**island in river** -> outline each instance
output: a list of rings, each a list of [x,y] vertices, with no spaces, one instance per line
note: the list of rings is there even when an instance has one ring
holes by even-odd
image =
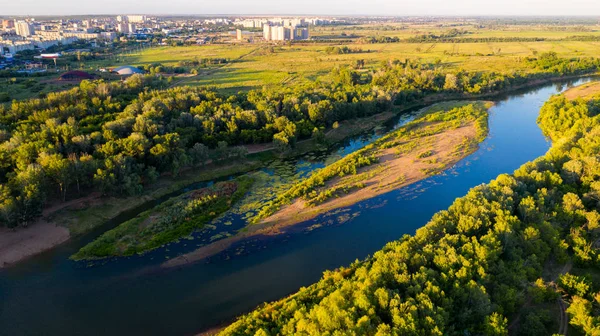
[[[491,102],[477,101],[475,102],[449,102],[435,104],[423,110],[414,120],[361,149],[354,152],[327,166],[314,172],[310,176],[277,195],[261,209],[255,217],[250,220],[252,224],[238,234],[207,245],[195,251],[166,262],[163,267],[171,267],[206,258],[228,248],[235,243],[255,235],[271,235],[279,233],[281,228],[299,223],[316,217],[320,214],[336,210],[414,183],[443,171],[475,151],[488,134],[488,109],[492,106]]]

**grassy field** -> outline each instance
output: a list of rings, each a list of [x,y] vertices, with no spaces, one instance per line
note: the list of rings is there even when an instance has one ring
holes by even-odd
[[[47,93],[69,89],[77,84],[66,82],[61,83],[61,82],[54,81],[58,78],[58,74],[41,77],[28,77],[6,78],[0,78],[0,104],[5,103],[14,99],[19,100],[30,98],[35,98]]]
[[[600,54],[600,42],[590,41],[565,41],[559,40],[572,36],[600,36],[600,27],[593,25],[501,25],[493,26],[477,25],[473,22],[449,21],[441,25],[437,23],[393,23],[312,27],[311,32],[312,37],[333,39],[331,43],[312,43],[287,45],[249,44],[219,44],[173,47],[156,47],[145,49],[135,49],[98,60],[81,63],[79,67],[87,71],[124,65],[143,66],[158,63],[168,66],[177,66],[179,62],[215,58],[226,58],[230,63],[195,67],[197,74],[178,75],[172,85],[212,86],[233,93],[239,91],[254,89],[267,85],[288,86],[314,80],[339,65],[354,65],[359,60],[364,60],[366,69],[375,69],[384,61],[410,59],[427,61],[439,61],[449,68],[473,71],[487,71],[524,70],[520,59],[551,51],[555,52],[561,57],[595,57]],[[545,38],[549,40],[540,42],[412,43],[368,44],[360,42],[362,37],[397,37],[404,39],[428,33],[439,35],[454,28],[470,32],[459,37],[470,38],[501,37]],[[35,97],[48,92],[65,89],[73,85],[52,82],[54,75],[41,78],[20,78],[13,84],[10,78],[0,80],[0,92],[4,92],[11,100]],[[351,48],[362,49],[362,52],[349,54],[327,54],[326,47],[333,45],[346,45]],[[334,39],[351,40],[341,44]],[[186,71],[191,73],[192,67],[187,66]]]
[[[126,56],[124,63],[139,65],[160,62],[164,64],[175,63],[181,60],[190,60],[207,57],[221,57],[231,59],[231,63],[202,70],[196,75],[177,81],[177,85],[212,86],[232,92],[257,88],[266,85],[292,85],[315,79],[339,65],[354,65],[357,60],[365,60],[365,68],[377,68],[383,61],[411,59],[426,61],[440,61],[449,68],[477,71],[503,71],[507,69],[523,70],[520,59],[542,53],[552,51],[563,57],[576,57],[597,56],[600,52],[600,42],[566,41],[544,41],[538,42],[455,43],[409,43],[369,44],[351,43],[345,45],[363,50],[363,52],[350,54],[326,54],[327,44],[312,44],[285,46],[275,46],[271,49],[258,45],[243,45],[235,47],[230,45],[191,46],[185,47],[167,47],[148,49],[140,53]]]
[[[557,39],[564,38],[576,35],[583,36],[600,36],[600,28],[596,25],[520,25],[485,25],[482,27],[475,22],[468,23],[457,21],[448,21],[441,25],[437,22],[433,23],[389,23],[354,25],[326,26],[318,26],[311,30],[311,36],[324,38],[331,37],[345,38],[342,34],[347,38],[366,36],[372,36],[377,37],[381,36],[396,37],[403,39],[409,38],[415,36],[429,33],[438,35],[452,28],[468,31],[470,33],[463,36],[472,38],[487,37],[539,37],[551,39]]]

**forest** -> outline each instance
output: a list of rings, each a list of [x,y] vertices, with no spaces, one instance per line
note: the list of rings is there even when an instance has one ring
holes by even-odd
[[[169,84],[163,77],[154,75],[135,75],[122,82],[84,81],[77,87],[67,91],[52,93],[43,98],[18,101],[0,107],[0,217],[3,225],[10,227],[31,223],[52,200],[69,200],[97,191],[105,195],[123,196],[138,195],[162,174],[177,175],[182,169],[202,166],[208,163],[236,160],[245,156],[247,144],[272,143],[277,152],[286,154],[301,139],[317,137],[340,121],[374,115],[395,106],[408,106],[435,95],[441,98],[468,97],[496,93],[532,82],[556,77],[592,73],[598,69],[600,61],[594,58],[560,58],[552,52],[520,60],[529,70],[525,72],[472,72],[448,70],[440,62],[424,63],[411,60],[385,62],[376,70],[363,70],[348,66],[335,68],[326,76],[310,83],[291,87],[267,87],[229,95],[204,87],[182,87],[168,88]]]
[[[503,174],[488,184],[475,187],[465,196],[456,200],[448,209],[438,213],[413,236],[408,235],[389,243],[371,257],[334,271],[326,271],[319,282],[281,300],[266,304],[243,316],[223,331],[221,335],[338,335],[344,334],[395,335],[550,335],[559,331],[557,311],[565,305],[572,329],[582,334],[595,335],[600,334],[600,274],[596,271],[600,256],[597,246],[600,235],[600,160],[600,97],[570,101],[563,96],[555,96],[545,104],[537,121],[544,132],[554,144],[546,155],[524,165],[511,175]]]

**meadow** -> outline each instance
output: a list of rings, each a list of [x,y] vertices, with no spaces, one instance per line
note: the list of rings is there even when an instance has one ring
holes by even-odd
[[[510,25],[506,24],[485,25],[457,20],[442,23],[437,22],[387,23],[311,27],[311,36],[321,42],[297,42],[290,44],[241,43],[225,40],[221,43],[202,45],[180,46],[156,46],[144,49],[130,46],[98,59],[69,65],[70,67],[90,71],[127,65],[146,67],[158,64],[169,67],[180,66],[184,63],[206,59],[226,59],[227,63],[196,66],[183,65],[186,73],[177,75],[173,80],[171,86],[211,86],[229,93],[236,93],[266,86],[291,86],[312,81],[328,73],[336,66],[354,66],[360,61],[362,70],[377,69],[384,62],[395,60],[420,60],[424,62],[439,62],[449,69],[463,69],[467,71],[527,71],[520,63],[521,59],[552,51],[557,53],[559,57],[594,57],[600,53],[600,29],[595,25],[549,25],[533,24]],[[41,96],[47,93],[72,87],[73,83],[56,83],[56,74],[43,77],[9,78],[0,78],[0,103],[14,99],[18,100]],[[451,29],[467,32],[456,37],[465,39],[502,38],[545,39],[541,41],[482,42],[458,43],[446,41],[428,41],[417,43],[409,43],[405,41],[418,36],[447,34]],[[381,37],[398,38],[404,42],[388,43],[368,43],[364,40],[369,37]],[[326,49],[331,46],[346,46],[355,51],[347,54],[329,54]],[[597,38],[597,40],[583,41],[572,40],[573,36]]]
[[[449,69],[462,69],[468,71],[490,71],[503,72],[509,69],[516,71],[526,71],[519,60],[547,52],[555,52],[561,57],[594,57],[600,53],[600,41],[585,41],[559,40],[572,36],[592,35],[600,37],[600,32],[592,31],[581,32],[569,31],[509,30],[486,30],[474,32],[466,37],[541,37],[552,39],[538,42],[511,42],[435,43],[386,43],[380,44],[362,43],[360,39],[346,43],[332,41],[328,43],[300,43],[275,45],[255,44],[190,46],[176,47],[158,47],[125,56],[121,63],[141,66],[154,63],[175,64],[180,61],[215,57],[227,58],[231,61],[227,64],[199,70],[197,75],[190,75],[176,81],[176,85],[210,86],[225,90],[232,93],[259,88],[265,85],[282,86],[291,86],[311,81],[327,73],[336,66],[354,65],[364,61],[363,69],[377,69],[382,63],[394,60],[420,60],[426,62],[439,62]],[[376,30],[377,27],[359,26],[366,30],[345,26],[330,28],[337,37],[340,33],[370,36],[374,32],[407,38],[425,32],[436,32],[440,30]],[[331,45],[346,46],[357,51],[349,54],[329,54],[326,50]],[[327,28],[319,28],[313,36],[328,33]]]

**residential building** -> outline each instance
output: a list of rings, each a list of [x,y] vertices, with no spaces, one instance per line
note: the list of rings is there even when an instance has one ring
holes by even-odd
[[[135,24],[133,23],[129,23],[128,26],[128,32],[131,34],[135,34],[137,30],[137,28]]]
[[[304,40],[309,39],[309,31],[308,27],[299,27],[279,26],[265,25],[263,28],[263,36],[265,40],[270,41],[277,41],[300,40]]]
[[[3,20],[2,21],[2,26],[5,30],[8,29],[14,28],[14,20],[5,19]]]
[[[147,17],[144,15],[128,15],[127,18],[128,22],[133,23],[144,23],[147,21]]]
[[[17,35],[24,36],[22,37],[27,37],[31,36],[35,34],[35,31],[33,27],[29,22],[25,21],[17,21],[15,26]]]
[[[129,32],[129,25],[127,23],[123,22],[119,23],[118,23],[116,27],[118,32],[124,34],[128,34]]]

